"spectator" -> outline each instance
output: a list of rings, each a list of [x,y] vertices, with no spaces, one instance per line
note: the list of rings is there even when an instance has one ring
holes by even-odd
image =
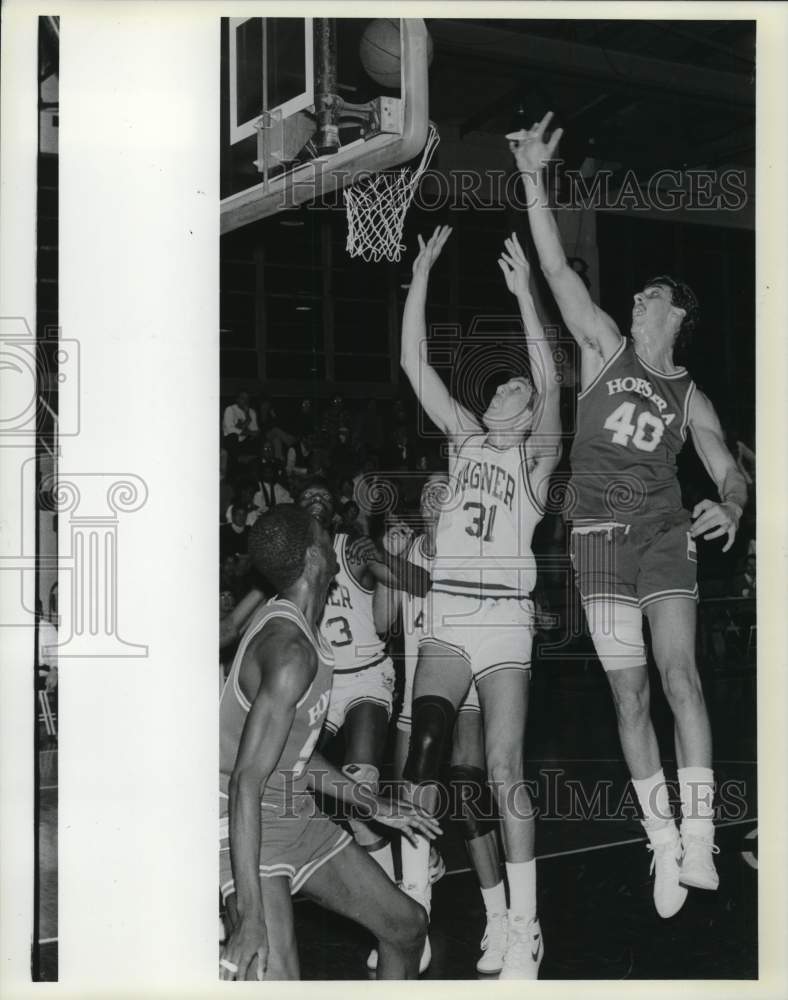
[[[302,438],[297,439],[295,443],[288,449],[285,473],[292,486],[293,479],[302,478],[316,474],[316,467],[317,455],[315,451],[315,435],[313,431]]]
[[[227,406],[224,412],[222,425],[223,445],[234,467],[237,462],[243,461],[254,455],[259,435],[259,430],[256,413],[250,405],[249,394],[245,392],[240,392],[237,397],[236,402]]]
[[[349,426],[350,420],[342,399],[340,396],[335,396],[326,410],[321,421],[322,428],[327,432],[329,441],[334,441],[338,432],[340,426]]]
[[[230,505],[230,521],[220,525],[220,557],[223,563],[228,557],[247,554],[249,527],[247,523],[248,509],[243,505],[239,503]]]
[[[339,505],[339,513],[341,520],[338,530],[354,536],[358,533],[358,526],[359,510],[358,506],[354,500],[351,499]]]
[[[732,596],[741,597],[756,597],[756,589],[757,585],[756,574],[756,557],[754,553],[746,555],[744,562],[743,572],[734,577],[732,588]]]
[[[316,407],[310,399],[305,398],[301,402],[298,414],[296,418],[294,428],[297,438],[304,439],[315,434],[318,424],[318,416]]]
[[[258,514],[266,511],[277,505],[292,503],[292,497],[285,487],[277,482],[276,469],[272,462],[262,462],[261,471],[261,480],[258,484],[258,489],[252,500],[254,507],[258,510]]]
[[[263,395],[260,400],[260,424],[262,436],[265,442],[270,445],[273,450],[273,455],[280,464],[284,461],[286,448],[295,442],[295,436],[282,428],[277,414],[270,399]]]
[[[340,426],[333,446],[331,450],[331,470],[334,477],[340,480],[352,475],[358,465],[358,457],[353,448],[350,439],[350,429],[346,426]]]
[[[235,493],[236,491],[236,501],[228,507],[225,513],[225,522],[232,522],[232,508],[236,505],[241,506],[246,512],[246,523],[250,528],[254,523],[262,511],[254,503],[255,492],[257,487],[255,483],[247,479],[242,479],[236,482]]]
[[[384,465],[387,471],[402,471],[411,468],[413,463],[413,449],[407,427],[403,423],[394,427],[391,433],[386,451],[384,455]]]
[[[363,453],[380,453],[384,443],[384,429],[383,422],[378,411],[376,399],[370,399],[366,405],[357,415],[354,427],[354,437]]]
[[[220,453],[220,524],[224,519],[224,513],[232,502],[235,495],[235,491],[228,478],[228,454],[225,448],[221,448]]]

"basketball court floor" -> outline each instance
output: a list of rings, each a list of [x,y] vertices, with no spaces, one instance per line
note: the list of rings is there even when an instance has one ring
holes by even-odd
[[[541,816],[537,824],[537,840],[540,918],[546,944],[540,979],[754,979],[758,974],[756,726],[754,663],[732,675],[706,670],[704,680],[712,715],[720,819],[717,827],[719,890],[715,894],[692,889],[681,912],[668,921],[658,918],[651,899],[650,856],[632,805],[627,808],[627,776],[620,752],[610,696],[599,664],[535,669],[527,744],[527,778],[538,783]],[[448,872],[434,887],[431,928],[432,962],[423,979],[488,979],[474,971],[485,921],[481,898],[459,831],[447,822],[439,844]],[[297,897],[294,911],[303,980],[346,980],[375,978],[364,966],[372,941],[358,926]],[[57,750],[47,747],[40,752],[40,912],[38,932],[41,978],[48,982],[57,979],[56,806]],[[672,767],[670,717],[657,683],[652,687],[653,713],[669,777]],[[583,819],[571,805],[571,788],[582,787],[591,815]],[[595,786],[616,815],[605,818],[592,801]]]

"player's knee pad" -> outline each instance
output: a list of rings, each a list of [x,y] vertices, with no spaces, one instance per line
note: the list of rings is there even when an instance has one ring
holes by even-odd
[[[455,708],[448,699],[433,694],[414,699],[412,706],[412,721],[409,753],[404,770],[404,776],[407,780],[415,783],[437,779],[444,760],[447,754],[456,714]]]
[[[354,781],[372,787],[373,791],[377,791],[379,778],[379,769],[373,765],[361,763],[346,763],[342,768],[343,773]]]
[[[585,612],[596,653],[605,670],[612,671],[644,665],[646,661],[642,617],[639,607],[627,603],[612,601],[590,601],[585,606]]]
[[[483,769],[465,765],[452,765],[449,770],[449,780],[452,798],[451,803],[453,814],[460,822],[465,840],[472,840],[482,836],[489,832],[494,815],[493,805],[486,779],[486,774]]]

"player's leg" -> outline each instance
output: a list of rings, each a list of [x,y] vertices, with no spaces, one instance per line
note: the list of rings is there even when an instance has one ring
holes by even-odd
[[[675,720],[675,743],[678,766],[710,768],[712,761],[712,745],[710,723],[695,659],[696,603],[693,599],[677,598],[663,600],[650,604],[646,610],[651,630],[654,657],[662,680],[664,691]]]
[[[407,759],[409,748],[411,728],[410,720],[407,724],[400,725],[399,719],[396,726],[393,753],[393,774],[396,781],[402,780]]]
[[[650,715],[650,696],[642,617],[638,600],[637,584],[640,572],[641,549],[632,541],[631,532],[602,530],[588,533],[573,532],[572,554],[589,629],[597,655],[605,671],[613,698],[622,748],[643,815],[643,822],[653,854],[652,870],[655,874],[654,903],[661,916],[669,917],[679,910],[687,896],[679,882],[678,858],[681,852],[678,831],[671,815],[657,741]]]
[[[638,595],[650,622],[654,655],[668,702],[674,715],[676,751],[683,818],[681,880],[686,885],[716,890],[719,882],[712,856],[714,852],[712,744],[709,721],[695,659],[697,579],[696,542],[691,538],[689,520],[682,514],[678,520],[670,519],[643,532],[639,544],[641,550]]]
[[[379,941],[378,979],[417,979],[419,961],[424,945],[427,921],[425,910],[396,887],[381,870],[355,842],[351,842],[313,873],[302,886],[303,894],[331,911],[355,920],[371,932]]]
[[[379,781],[379,766],[383,756],[388,732],[389,712],[385,706],[373,701],[358,701],[348,708],[345,717],[344,731],[345,743],[345,762],[343,770],[348,776],[377,792]],[[390,879],[394,879],[393,859],[389,840],[360,820],[351,817],[350,823],[355,839],[383,869]]]
[[[409,751],[404,770],[404,793],[424,808],[434,811],[438,800],[435,785],[449,752],[457,708],[466,694],[471,681],[470,665],[462,650],[430,638],[420,645],[418,663],[415,675],[411,733]],[[422,893],[428,893],[429,842],[419,836],[416,848],[406,841],[402,841],[403,884]]]
[[[289,877],[275,876],[262,879],[264,895],[265,919],[269,950],[264,979],[274,981],[300,979],[299,961],[294,928],[293,911]],[[225,899],[226,926],[228,935],[236,925],[238,918],[235,891]],[[249,981],[257,978],[254,961],[244,977]],[[239,971],[239,978],[243,978]]]
[[[681,839],[684,853],[681,865],[682,884],[714,890],[720,882],[711,856],[718,851],[714,843],[713,809],[714,777],[712,766],[712,744],[710,724],[695,659],[696,604],[691,598],[676,598],[657,601],[646,608],[650,624],[654,655],[666,696],[675,720],[675,737],[680,796],[682,807]]]
[[[530,673],[526,666],[530,661],[530,636],[524,662],[504,661],[482,675],[476,674],[484,728],[485,754],[488,779],[500,815],[510,899],[506,950],[501,975],[505,979],[537,978],[543,950],[540,930],[536,913],[535,813],[524,778],[524,747]]]
[[[649,838],[649,847],[653,854],[651,867],[655,875],[654,902],[658,913],[665,918],[672,916],[680,909],[686,898],[686,890],[680,887],[678,861],[680,846],[678,831],[672,815],[656,737],[650,714],[650,692],[645,650],[642,637],[642,617],[638,608],[630,604],[615,602],[592,602],[586,609],[588,621],[597,654],[604,668],[613,698],[622,749],[643,816],[643,826]]]
[[[486,914],[486,925],[481,945],[482,955],[477,964],[477,971],[485,973],[498,973],[501,969],[506,948],[507,924],[508,920],[505,886],[501,876],[497,837],[497,821],[486,779],[483,732],[478,698],[474,684],[460,709],[455,727],[450,772],[451,799],[453,812],[460,817],[469,858],[479,881]]]

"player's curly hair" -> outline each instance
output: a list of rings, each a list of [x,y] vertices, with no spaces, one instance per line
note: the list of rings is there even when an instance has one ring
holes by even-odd
[[[278,592],[285,590],[296,581],[303,572],[307,549],[314,541],[314,521],[308,512],[292,504],[276,506],[260,516],[251,528],[248,543],[249,554],[256,570],[261,573]]]
[[[662,285],[670,288],[672,304],[685,312],[676,340],[675,346],[677,350],[687,350],[693,333],[700,321],[700,309],[698,300],[694,292],[686,283],[679,281],[668,275],[660,275],[649,279],[643,287]]]

